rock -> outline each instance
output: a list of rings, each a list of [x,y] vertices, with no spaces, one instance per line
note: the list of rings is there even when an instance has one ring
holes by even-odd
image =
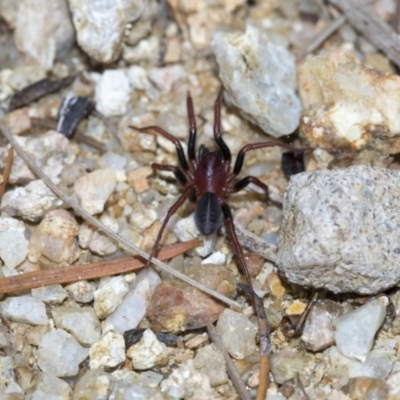
[[[78,282],[73,283],[65,287],[70,297],[77,302],[82,303],[87,303],[91,302],[94,298],[94,294],[93,294],[96,289],[96,285],[94,283],[83,280]]]
[[[101,279],[97,290],[93,293],[95,301],[94,302],[94,309],[96,314],[99,319],[103,319],[116,309],[119,304],[121,304],[122,300],[128,292],[129,290],[128,284],[125,281],[123,276],[117,276],[113,277],[107,277]]]
[[[400,175],[398,171],[362,166],[356,166],[346,169],[339,169],[302,173],[292,177],[284,197],[283,208],[284,217],[279,236],[279,246],[276,262],[280,270],[290,282],[305,286],[330,290],[336,293],[343,292],[355,292],[365,294],[374,294],[385,290],[397,284],[400,279],[400,271],[396,266],[400,259],[400,234],[397,228],[400,216],[396,191],[400,184]]]
[[[295,378],[298,373],[304,386],[308,386],[312,375],[315,371],[316,367],[316,363],[315,358],[312,354],[304,352],[297,352],[282,350],[275,353],[270,356],[271,370],[275,380],[277,383],[281,384],[289,379]]]
[[[197,329],[205,326],[209,323],[213,323],[224,309],[224,306],[214,300],[207,295],[190,285],[179,280],[175,280],[166,279],[156,288],[147,310],[147,315],[152,327],[156,331],[178,332],[190,329]],[[235,288],[235,280],[233,275],[230,271],[223,267],[209,264],[205,265],[201,268],[193,268],[188,271],[188,275],[199,282],[227,296],[233,295]]]
[[[112,324],[116,332],[124,333],[125,331],[136,328],[145,315],[150,300],[158,284],[160,284],[161,280],[157,273],[153,269],[149,268],[140,272],[134,282],[129,287],[129,291],[122,301],[122,303],[107,317],[106,321],[108,324]]]
[[[38,372],[35,376],[34,380],[37,382],[31,394],[27,396],[27,400],[40,400],[45,398],[50,399],[67,400],[71,399],[72,393],[71,387],[68,384],[68,383],[60,379],[49,373],[43,372]]]
[[[45,174],[49,176],[52,181],[57,184],[60,182],[59,176],[65,165],[73,162],[75,157],[68,139],[61,134],[55,131],[49,131],[39,136],[30,135],[25,137],[17,136],[15,138],[20,145],[28,152]],[[37,179],[37,178],[17,154],[14,154],[13,166],[9,180],[9,184],[24,184]],[[8,146],[0,147],[0,158],[3,165],[4,165],[8,152]]]
[[[35,180],[23,187],[18,187],[5,193],[2,200],[0,209],[5,212],[10,216],[18,216],[26,220],[35,222],[44,216],[45,213],[51,210],[59,208],[63,205],[63,201],[58,198],[47,186],[42,180]]]
[[[31,291],[32,297],[33,297],[47,304],[54,305],[62,303],[68,296],[67,292],[61,285],[58,284],[54,285],[50,285],[32,289]]]
[[[362,362],[347,358],[340,353],[336,346],[333,346],[326,350],[326,351],[329,356],[331,367],[329,374],[337,377],[341,377],[347,380],[353,378],[361,376],[374,378],[385,379],[387,378],[392,368],[392,366],[395,360],[395,352],[393,348],[392,350],[378,348],[371,351],[364,362]]]
[[[141,231],[142,231],[150,227],[157,219],[157,212],[153,208],[147,207],[138,202],[132,206],[132,212],[130,216],[130,223]]]
[[[149,80],[153,82],[156,87],[163,92],[169,93],[171,90],[173,85],[178,81],[186,78],[187,74],[183,67],[180,65],[174,65],[161,68],[153,68],[148,71],[148,76]]]
[[[392,74],[383,74],[361,63],[355,53],[341,48],[335,48],[315,56],[309,56],[299,67],[298,75],[299,79],[299,91],[304,107],[303,115],[300,126],[300,135],[310,147],[322,148],[334,156],[330,166],[343,164],[345,157],[347,163],[386,166],[390,163],[391,155],[400,152],[400,102],[398,94],[400,93],[400,77]],[[325,163],[317,161],[318,168],[326,167]]]
[[[218,386],[228,382],[228,376],[227,374],[225,360],[222,354],[217,348],[214,343],[206,346],[199,349],[193,361],[194,368],[203,374],[209,377],[210,383],[212,387]]]
[[[5,115],[3,119],[3,122],[13,135],[18,135],[23,134],[29,131],[32,127],[31,120],[29,116],[29,111],[28,107],[18,109],[14,110]]]
[[[28,62],[39,64],[46,70],[52,69],[55,58],[66,54],[74,42],[74,32],[66,0],[40,0],[36,1],[26,0],[22,0],[20,3],[16,21],[14,37],[15,44],[18,50],[23,53]]]
[[[5,217],[0,217],[0,257],[8,269],[13,270],[18,265],[24,261],[28,253],[28,242],[25,237],[25,227],[23,223],[17,219]]]
[[[40,343],[37,354],[37,362],[41,370],[57,377],[68,377],[77,375],[79,371],[79,364],[88,356],[88,350],[83,348],[70,334],[60,329],[55,329],[44,335]]]
[[[346,394],[348,394],[352,399],[359,400],[372,400],[379,399],[386,400],[388,395],[388,387],[385,381],[381,379],[376,378],[364,377],[358,377],[356,378],[352,378],[346,386],[341,389]]]
[[[298,127],[301,110],[301,103],[296,94],[296,67],[294,57],[288,50],[283,38],[277,35],[273,35],[261,31],[253,25],[247,25],[245,33],[237,32],[232,33],[220,32],[215,33],[212,42],[212,47],[219,67],[220,77],[224,85],[226,102],[237,107],[242,115],[251,122],[257,125],[265,132],[275,137],[280,137],[291,133]]]
[[[226,263],[226,256],[222,251],[218,251],[213,253],[212,254],[203,260],[202,260],[201,264],[203,265],[208,264],[221,265],[225,265]]]
[[[124,10],[121,2],[115,2],[111,0],[104,1],[98,0],[93,1],[87,0],[69,0],[69,3],[74,25],[77,32],[77,40],[79,45],[90,57],[99,62],[107,64],[117,60],[120,54],[126,21]]]
[[[385,297],[381,297],[370,301],[364,305],[334,320],[334,325],[335,329],[334,336],[337,347],[340,352],[347,357],[356,359],[364,363],[373,345],[375,334],[382,324],[386,315],[386,307],[389,300]]]
[[[0,384],[2,388],[1,392],[5,399],[14,399],[14,398],[18,400],[23,397],[18,397],[19,395],[23,396],[23,392],[21,388],[17,383],[15,373],[13,369],[14,367],[14,363],[12,358],[8,356],[0,356]]]
[[[391,400],[395,400],[397,396],[398,398],[400,395],[400,361],[397,360],[394,364],[389,376],[386,381],[387,384],[389,389],[389,399]]]
[[[229,309],[225,309],[220,316],[217,323],[216,328],[220,336],[225,349],[236,359],[242,359],[253,354],[258,350],[255,344],[255,337],[258,330],[256,326],[250,322],[246,316],[242,314]]]
[[[100,339],[101,333],[100,323],[92,307],[81,307],[73,303],[66,303],[68,304],[52,308],[52,316],[57,328],[62,329],[71,334],[81,345],[86,347],[90,346]]]
[[[328,299],[324,299],[317,302],[313,305],[304,325],[302,336],[302,341],[306,344],[306,348],[316,353],[334,344],[333,327],[332,321],[339,315],[339,306],[334,302]]]
[[[119,399],[124,400],[170,400],[170,397],[162,394],[158,388],[151,387],[135,383],[130,384],[117,390],[115,398],[119,400]]]
[[[133,89],[142,90],[146,90],[150,87],[150,83],[147,77],[147,73],[145,69],[143,67],[136,65],[131,65],[127,70],[127,75],[130,84]]]
[[[125,342],[122,334],[113,331],[109,331],[104,334],[102,338],[91,346],[89,354],[90,358],[90,362],[89,364],[91,369],[109,369],[114,368],[118,366],[125,361]]]
[[[188,360],[185,364],[173,371],[168,378],[161,382],[161,391],[175,398],[205,399],[209,399],[214,398],[209,381],[208,376],[202,374],[194,369],[192,360]],[[193,392],[197,390],[200,391],[195,397]]]
[[[104,234],[98,231],[95,231],[89,245],[89,248],[91,252],[98,255],[103,256],[109,255],[117,251],[118,248],[116,244],[112,241]]]
[[[191,240],[200,236],[203,240],[203,244],[194,248],[193,252],[202,257],[206,257],[211,254],[214,248],[216,241],[217,237],[215,233],[207,236],[202,236],[195,225],[193,214],[185,218],[179,219],[172,227],[173,232],[176,237],[182,242]]]
[[[86,399],[91,400],[104,400],[108,399],[111,393],[114,381],[113,377],[109,373],[99,370],[88,370],[78,381],[75,386],[73,397],[73,400],[82,400]]]
[[[150,330],[146,329],[143,334],[142,339],[137,343],[131,346],[127,351],[127,357],[132,360],[132,365],[135,370],[146,370],[152,368],[157,365],[161,365],[165,363],[169,354],[168,349],[165,344],[159,341],[154,333]]]
[[[46,325],[48,322],[45,306],[43,302],[29,295],[22,295],[24,296],[9,297],[1,303],[1,315],[5,318],[10,320],[14,322],[30,324],[35,325]]]
[[[95,87],[95,92],[96,110],[104,115],[108,117],[121,115],[126,113],[130,97],[130,90],[129,81],[124,71],[122,70],[106,70],[101,76]]]
[[[104,210],[104,206],[107,200],[114,190],[116,186],[116,180],[115,171],[108,169],[100,169],[79,178],[75,183],[74,188],[74,193],[77,197],[82,207],[92,215],[100,213]]]
[[[35,263],[39,263],[53,262],[59,264],[72,264],[80,256],[80,250],[77,244],[76,237],[78,230],[78,224],[70,213],[64,210],[54,210],[46,213],[43,219],[30,238],[28,256],[30,262]]]

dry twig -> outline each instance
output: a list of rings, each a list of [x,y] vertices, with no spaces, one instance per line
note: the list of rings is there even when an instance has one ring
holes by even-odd
[[[398,34],[391,27],[374,16],[356,0],[328,0],[331,4],[341,9],[346,17],[347,21],[357,30],[363,34],[368,40],[380,50],[394,63],[400,68],[400,42]]]
[[[1,120],[0,122],[0,130],[7,139],[18,154],[32,170],[56,195],[73,209],[77,215],[79,215],[102,232],[125,248],[131,253],[142,257],[147,260],[149,256],[147,253],[135,245],[129,242],[124,238],[117,234],[100,222],[79,205],[77,202],[67,195],[56,185],[50,179],[36,164],[29,154],[28,155],[18,143],[12,134]],[[239,303],[199,283],[193,279],[174,269],[156,258],[153,258],[151,262],[163,270],[184,281],[227,304],[239,309],[243,308]]]
[[[11,146],[8,150],[8,152],[5,167],[3,173],[3,180],[1,184],[0,185],[0,202],[2,198],[11,172],[13,161],[13,149]]]
[[[94,279],[106,276],[110,276],[130,272],[142,268],[146,262],[143,258],[136,256],[131,257],[102,262],[71,266],[69,267],[37,271],[8,277],[0,279],[0,294],[12,293],[48,285],[69,283],[83,280]],[[158,255],[160,260],[167,260],[185,252],[200,244],[199,240],[195,239],[193,240],[168,246],[161,249]]]

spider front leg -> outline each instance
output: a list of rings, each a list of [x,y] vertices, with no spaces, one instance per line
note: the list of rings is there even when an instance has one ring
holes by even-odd
[[[172,172],[175,176],[179,183],[181,183],[185,187],[188,181],[185,175],[178,167],[171,165],[165,165],[156,163],[152,163],[152,167],[154,170],[167,171]]]
[[[257,317],[259,326],[260,346],[260,381],[256,400],[263,400],[265,399],[268,386],[269,366],[270,341],[269,340],[270,330],[264,307],[262,300],[254,291],[242,248],[236,234],[231,211],[227,203],[220,199],[220,203],[224,217],[227,231],[230,237],[243,272],[252,298],[253,307]]]
[[[147,268],[151,263],[152,258],[153,258],[157,251],[164,231],[171,217],[179,208],[192,194],[195,190],[195,186],[191,185],[187,186],[182,195],[178,199],[171,207],[168,211],[161,227],[159,231],[154,245],[152,250],[146,263]],[[172,166],[162,166],[165,167],[174,167]]]
[[[214,138],[216,142],[219,147],[223,157],[223,161],[226,163],[231,163],[231,153],[228,147],[222,138],[221,133],[221,106],[223,90],[221,89],[218,95],[215,103],[214,112],[214,129],[213,127],[214,134]]]
[[[196,163],[195,149],[197,129],[196,125],[196,121],[194,112],[193,101],[191,97],[189,92],[188,91],[187,100],[187,109],[189,122],[190,134],[189,132],[188,153],[189,161],[193,164],[195,165]]]

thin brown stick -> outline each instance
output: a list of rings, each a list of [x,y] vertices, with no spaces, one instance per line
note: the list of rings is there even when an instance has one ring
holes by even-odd
[[[8,152],[5,167],[3,173],[3,180],[1,184],[0,185],[0,202],[2,198],[5,191],[6,186],[8,182],[12,167],[13,161],[13,149],[11,146],[8,150]]]
[[[397,32],[388,25],[370,13],[366,8],[361,5],[359,1],[353,0],[328,0],[331,4],[341,9],[345,15],[348,21],[354,28],[360,32],[374,45],[380,50],[394,63],[400,68],[400,41]]]
[[[0,123],[0,130],[10,143],[17,153],[40,179],[62,200],[72,208],[75,212],[78,215],[112,239],[124,247],[133,254],[138,255],[147,260],[149,256],[145,251],[114,232],[91,215],[74,200],[63,192],[58,186],[54,184],[51,180],[36,164],[31,157],[18,143],[13,134],[7,128],[1,120]],[[203,285],[159,260],[154,257],[151,262],[163,270],[184,281],[204,292],[238,309],[242,308],[241,304]]]
[[[68,267],[37,271],[18,275],[0,279],[0,294],[11,293],[54,284],[61,284],[115,275],[130,272],[141,268],[145,265],[146,261],[138,255],[134,257],[125,258],[109,261],[72,266]],[[200,240],[194,239],[193,240],[164,247],[159,251],[158,256],[160,260],[168,260],[187,251],[200,244]]]
[[[229,375],[239,395],[242,400],[251,400],[249,393],[244,384],[238,372],[229,355],[225,349],[223,345],[220,337],[214,326],[211,324],[207,324],[207,330],[210,337],[224,357]]]

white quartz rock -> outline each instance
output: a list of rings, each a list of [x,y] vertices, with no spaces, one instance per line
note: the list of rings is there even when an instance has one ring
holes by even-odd
[[[77,41],[81,48],[92,58],[102,63],[109,63],[116,60],[120,54],[126,21],[123,7],[120,1],[106,0],[69,0],[70,9],[72,14],[74,25],[77,32]]]
[[[125,361],[125,341],[122,334],[111,331],[107,331],[102,338],[91,346],[89,355],[90,357],[90,369],[103,369],[114,368],[116,367]]]
[[[188,217],[179,219],[172,227],[173,232],[177,238],[181,241],[187,241],[199,237],[203,239],[203,244],[196,247],[193,251],[197,254],[202,257],[207,257],[212,252],[216,242],[216,233],[206,236],[202,236],[198,230],[195,224],[194,220],[193,215],[189,215]]]
[[[131,65],[127,70],[127,76],[132,87],[132,88],[140,90],[146,90],[150,87],[150,83],[147,77],[146,69],[137,65]]]
[[[55,324],[59,329],[63,329],[69,333],[83,346],[90,346],[98,340],[101,335],[100,323],[92,307],[79,307],[77,304],[69,303],[68,304],[53,308],[52,310],[52,314]]]
[[[65,287],[70,297],[74,300],[79,303],[87,303],[91,302],[94,298],[94,291],[96,290],[96,286],[93,282],[89,282],[85,280],[81,280],[83,281],[75,282]]]
[[[74,390],[74,395],[73,399],[76,400],[90,399],[91,400],[103,400],[111,398],[109,396],[113,387],[114,380],[111,374],[100,370],[87,370],[83,376],[81,376],[79,380],[76,384]]]
[[[96,314],[98,318],[103,319],[116,309],[116,307],[120,304],[127,293],[128,293],[129,289],[128,285],[122,276],[116,276],[109,278],[109,277],[101,279],[98,289],[94,293],[94,309]]]
[[[107,317],[106,322],[114,326],[115,331],[122,333],[128,330],[136,328],[145,315],[147,307],[155,289],[161,280],[158,274],[150,268],[141,271],[133,283],[130,285],[128,294],[124,298],[121,304]]]
[[[255,337],[257,333],[257,329],[255,325],[251,323],[247,317],[242,314],[226,308],[221,314],[218,320],[216,327],[225,348],[235,359],[242,359],[256,352]]]
[[[130,221],[134,226],[140,230],[144,230],[150,227],[157,219],[157,212],[153,209],[145,206],[138,202],[133,205],[132,210],[130,217]]]
[[[77,244],[76,237],[78,230],[78,225],[71,214],[64,210],[54,210],[47,213],[31,237],[29,243],[28,259],[33,263],[37,263],[43,256],[56,263],[64,263],[71,264],[80,256],[80,250]]]
[[[50,70],[56,57],[66,53],[72,45],[74,41],[74,31],[66,0],[21,0],[17,15],[14,38],[17,49],[24,54],[27,59],[41,65],[45,69]]]
[[[30,324],[35,325],[44,325],[48,323],[48,319],[46,314],[46,310],[45,306],[43,302],[29,295],[25,295],[21,296],[9,297],[1,304],[1,313],[5,318],[15,322]]]
[[[137,343],[133,345],[128,349],[127,353],[127,357],[132,360],[132,365],[135,370],[146,370],[152,368],[157,365],[163,364],[167,359],[169,353],[168,349],[165,344],[159,341],[154,333],[150,329],[146,329],[143,334],[142,339]]]
[[[215,32],[212,42],[212,47],[219,67],[220,77],[224,85],[225,93],[225,99],[227,103],[238,107],[243,116],[269,134],[275,137],[280,137],[291,133],[298,127],[301,111],[301,104],[296,92],[296,68],[294,56],[288,50],[283,38],[266,33],[251,25],[247,25],[245,33],[239,32],[230,33],[222,32]]]
[[[97,111],[108,117],[113,116],[117,116],[125,114],[128,108],[128,104],[130,99],[130,87],[128,78],[126,74],[123,70],[106,70],[101,76],[95,87],[95,93],[96,107]]]
[[[118,248],[114,242],[109,239],[106,235],[98,231],[97,230],[94,234],[92,239],[89,245],[89,249],[95,254],[102,256],[108,255],[114,253]]]
[[[226,261],[226,256],[222,251],[218,251],[213,253],[212,254],[203,260],[202,260],[201,264],[203,265],[208,264],[221,265],[225,265]]]
[[[115,171],[108,169],[100,169],[79,178],[75,183],[74,188],[74,192],[78,199],[82,207],[92,215],[102,212],[104,208],[105,203],[116,187],[116,180]]]
[[[33,297],[38,299],[46,303],[53,305],[62,303],[68,296],[67,292],[61,285],[58,284],[54,285],[43,286],[38,288],[32,289],[31,293]]]
[[[389,301],[385,296],[380,298],[371,300],[362,306],[334,320],[334,338],[337,346],[340,352],[347,357],[355,359],[364,362],[373,345],[375,334],[382,324],[386,315],[386,307]]]
[[[0,356],[0,395],[2,399],[18,399],[22,398],[23,392],[22,388],[18,385],[16,381],[16,377],[14,371],[14,363],[12,358],[7,356]]]
[[[61,207],[63,203],[47,186],[42,180],[35,180],[23,187],[18,187],[5,193],[2,200],[0,209],[11,216],[19,216],[24,219],[35,222],[41,218],[48,211]]]
[[[28,253],[28,242],[25,236],[25,227],[23,223],[17,219],[5,217],[0,217],[0,257],[8,269],[13,269],[22,262],[24,261]]]
[[[164,92],[169,93],[174,83],[182,79],[186,78],[187,74],[181,65],[174,65],[161,68],[153,68],[148,71],[148,77],[158,89]]]
[[[66,332],[60,329],[55,329],[44,335],[39,346],[37,356],[37,362],[41,370],[58,377],[66,377],[75,376],[79,371],[79,364],[88,356],[88,349],[83,348],[76,340],[75,338]]]
[[[70,400],[72,393],[71,387],[64,380],[60,379],[49,373],[43,372],[39,372],[35,377],[37,381],[34,390],[31,394],[26,397],[29,400],[55,399],[60,400]]]

